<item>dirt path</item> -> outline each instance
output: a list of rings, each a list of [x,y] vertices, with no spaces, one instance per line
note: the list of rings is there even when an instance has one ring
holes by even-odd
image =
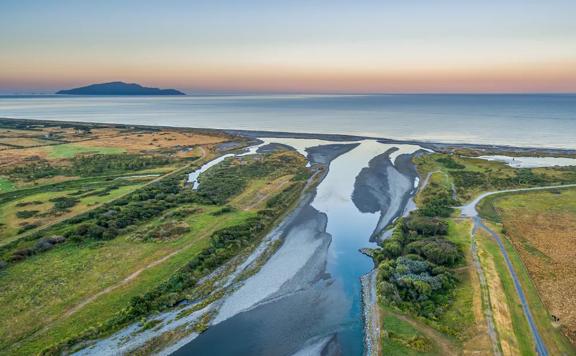
[[[65,313],[61,319],[66,318],[72,315],[90,303],[97,299],[101,296],[107,294],[120,287],[127,284],[133,280],[146,270],[154,267],[174,256],[183,250],[186,249],[192,245],[192,243],[187,245],[183,248],[175,251],[137,270],[131,274],[121,281],[114,285],[110,286],[91,296],[87,298],[80,303],[70,309]],[[204,236],[200,239],[193,241],[195,242],[200,241],[206,237]]]
[[[143,267],[137,270],[119,282],[102,290],[95,294],[83,300],[78,304],[67,310],[61,317],[52,319],[42,328],[24,339],[19,341],[16,345],[20,344],[23,341],[42,334],[48,330],[53,323],[68,318],[92,302],[101,297],[129,283],[138,277],[141,273],[162,263],[184,250],[188,249],[188,248],[211,235],[212,230],[204,234],[198,239],[197,239],[183,247],[159,259],[154,261]],[[215,227],[218,228],[220,224]]]
[[[452,341],[433,328],[418,320],[408,317],[408,316],[390,311],[386,311],[385,313],[389,313],[393,315],[397,318],[409,324],[417,330],[433,341],[439,347],[441,355],[459,355],[458,349],[453,343]]]
[[[199,146],[200,152],[201,150],[202,157],[201,157],[202,159],[206,158],[207,154],[208,154],[204,147],[203,146]]]
[[[432,175],[436,173],[441,173],[443,172],[439,170],[435,170],[435,171],[428,172],[428,173],[420,186],[418,190],[421,191],[423,191],[427,186],[428,185]]]
[[[250,210],[255,208],[261,203],[269,198],[274,194],[279,192],[286,184],[290,183],[290,180],[287,180],[282,182],[275,188],[277,189],[271,189],[269,192],[265,193],[258,197],[258,199],[249,205],[244,208],[244,210]]]
[[[487,326],[487,330],[492,346],[493,354],[497,356],[501,355],[499,340],[494,321],[493,311],[491,307],[489,290],[486,277],[481,265],[478,253],[478,248],[474,231],[474,226],[470,232],[471,240],[471,253],[474,267],[479,280],[481,297],[484,302],[483,305],[483,311]]]

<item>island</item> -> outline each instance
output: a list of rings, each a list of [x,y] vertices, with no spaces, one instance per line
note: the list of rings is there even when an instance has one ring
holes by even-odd
[[[176,96],[187,95],[184,93],[174,89],[164,89],[145,87],[135,83],[127,83],[119,81],[106,83],[95,84],[66,90],[61,90],[55,93],[57,94],[66,95],[127,95],[132,96],[136,95],[163,96]]]

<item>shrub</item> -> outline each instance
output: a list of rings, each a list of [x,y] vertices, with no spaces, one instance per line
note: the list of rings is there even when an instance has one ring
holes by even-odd
[[[406,246],[407,251],[418,255],[435,264],[440,265],[453,266],[461,260],[462,254],[456,245],[446,239],[440,238],[433,238],[429,239],[425,239],[412,242]]]
[[[463,169],[466,167],[465,166],[457,162],[451,157],[447,156],[449,157],[442,157],[435,160],[440,163],[446,167],[446,168],[453,169]]]
[[[16,217],[20,219],[25,219],[30,218],[38,214],[40,212],[37,210],[25,210],[21,211],[17,211],[16,213]]]

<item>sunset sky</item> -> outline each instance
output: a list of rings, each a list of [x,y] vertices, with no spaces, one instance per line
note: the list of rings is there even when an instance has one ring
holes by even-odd
[[[576,0],[360,0],[352,1],[288,0],[284,1],[262,0],[155,1],[133,0],[82,1],[66,0],[0,0],[0,92],[44,92],[92,83],[120,80],[153,86],[178,88],[188,92],[351,92],[576,92]]]

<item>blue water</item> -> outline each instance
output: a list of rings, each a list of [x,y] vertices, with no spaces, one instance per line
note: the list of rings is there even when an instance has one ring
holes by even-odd
[[[445,142],[459,142],[567,148],[576,148],[576,94],[493,95],[439,95],[264,95],[242,96],[156,97],[77,97],[55,96],[0,96],[0,117],[4,117],[158,125],[302,132],[357,134],[389,138],[427,140]]]

